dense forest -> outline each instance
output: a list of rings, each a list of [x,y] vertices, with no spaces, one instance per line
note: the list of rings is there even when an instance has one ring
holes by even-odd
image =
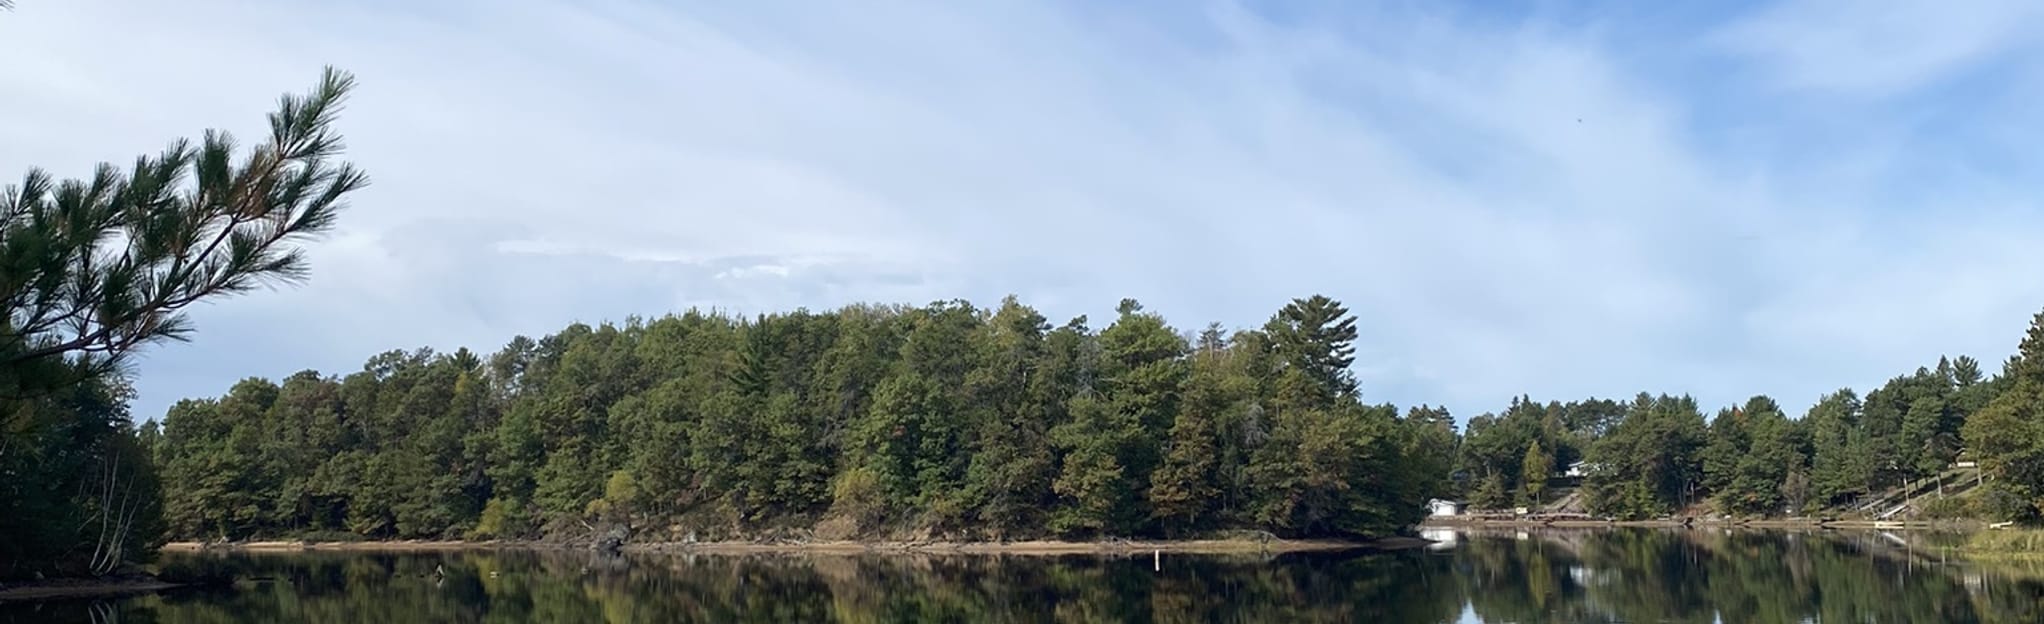
[[[1946,358],[1890,380],[1862,396],[1847,387],[1823,396],[1799,418],[1793,418],[1774,400],[1763,395],[1717,411],[1708,421],[1696,402],[1686,397],[1640,395],[1629,403],[1601,400],[1539,403],[1521,397],[1502,413],[1472,417],[1459,441],[1456,483],[1477,507],[1539,504],[1557,472],[1582,462],[1584,503],[1593,514],[1619,518],[1646,518],[1704,509],[1739,516],[1783,516],[1853,509],[1873,495],[1902,486],[1943,493],[1943,477],[1965,461],[1977,465],[1979,488],[1911,510],[1918,514],[2038,521],[2044,483],[2044,314],[2040,314],[2000,373],[1988,378],[1971,357]]]
[[[2037,392],[2044,383],[2044,314],[1998,376],[1986,378],[1972,358],[1958,357],[1900,376],[1861,397],[1849,388],[1826,395],[1798,419],[1764,395],[1706,416],[1690,397],[1642,394],[1630,401],[1514,402],[1502,413],[1474,416],[1460,434],[1446,409],[1364,404],[1349,374],[1355,318],[1336,301],[1317,296],[1292,301],[1259,330],[1184,334],[1131,300],[1105,329],[1094,331],[1083,317],[1057,326],[1012,297],[991,310],[956,301],[917,307],[856,307],[740,318],[698,312],[594,327],[578,324],[535,341],[521,336],[493,355],[392,350],[343,377],[305,371],[281,381],[246,379],[221,398],[181,401],[147,437],[168,482],[167,517],[174,536],[213,539],[321,533],[371,537],[528,537],[582,531],[602,520],[716,538],[784,533],[833,537],[936,535],[964,538],[1180,536],[1254,528],[1286,535],[1382,535],[1412,524],[1429,496],[1465,496],[1478,508],[1551,501],[1559,471],[1582,462],[1584,504],[1594,515],[1630,519],[1709,511],[1746,516],[1794,515],[1850,507],[1872,492],[1937,477],[1964,454],[1996,478],[1938,513],[2036,520]]]
[[[338,532],[370,537],[529,537],[580,532],[605,521],[666,530],[655,538],[760,536],[781,530],[834,537],[937,535],[973,539],[1193,535],[1228,529],[1260,529],[1283,535],[1385,536],[1417,522],[1428,497],[1444,489],[1455,442],[1452,423],[1442,411],[1364,404],[1350,374],[1356,320],[1339,302],[1317,296],[1291,301],[1259,329],[1227,333],[1215,326],[1188,337],[1133,301],[1122,301],[1117,318],[1096,331],[1083,316],[1058,326],[1012,297],[991,310],[956,301],[917,307],[855,307],[744,318],[698,312],[594,327],[578,324],[535,341],[521,336],[493,354],[391,351],[344,377],[303,371],[280,382],[247,379],[217,399],[182,401],[165,416],[154,451],[167,483],[166,516],[176,537],[213,539]]]

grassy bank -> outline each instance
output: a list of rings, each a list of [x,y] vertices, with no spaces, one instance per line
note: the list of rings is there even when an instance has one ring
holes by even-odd
[[[2001,529],[1981,531],[1973,535],[1958,550],[1968,558],[2044,561],[2044,529]]]

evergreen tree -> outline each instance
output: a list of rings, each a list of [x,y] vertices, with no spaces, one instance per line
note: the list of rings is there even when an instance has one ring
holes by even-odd
[[[1219,464],[1224,459],[1219,452],[1224,434],[1221,425],[1229,411],[1233,410],[1254,391],[1247,377],[1232,375],[1228,367],[1228,356],[1215,331],[1210,328],[1194,359],[1184,401],[1169,432],[1163,465],[1152,476],[1149,495],[1154,515],[1162,526],[1186,529],[1203,529],[1214,520],[1223,486]]]
[[[1284,365],[1302,372],[1306,381],[1310,381],[1316,396],[1309,403],[1326,404],[1337,398],[1350,397],[1355,393],[1355,383],[1350,368],[1354,358],[1353,341],[1357,338],[1356,319],[1338,302],[1320,294],[1306,298],[1293,300],[1278,312],[1266,325],[1265,329]]]
[[[2031,522],[2044,520],[2044,311],[2035,316],[2015,355],[2004,366],[2005,389],[1964,424],[1963,433],[1965,444],[1978,459],[1982,471],[1991,477],[1984,500],[1989,501],[1990,513],[2001,518]]]
[[[1119,307],[1120,318],[1099,335],[1101,391],[1098,398],[1085,397],[1084,409],[1076,401],[1071,409],[1073,422],[1055,437],[1068,453],[1077,453],[1085,460],[1075,464],[1069,456],[1056,488],[1061,494],[1084,493],[1076,499],[1074,528],[1123,534],[1138,530],[1150,513],[1140,492],[1146,489],[1161,458],[1161,442],[1173,421],[1186,375],[1185,340],[1165,324],[1161,316],[1143,311],[1139,303],[1125,299]],[[1091,456],[1097,453],[1112,455],[1112,461]],[[1085,441],[1074,436],[1094,437]]]
[[[1813,451],[1811,464],[1810,493],[1812,502],[1821,505],[1840,504],[1866,494],[1871,480],[1872,458],[1864,430],[1860,425],[1861,402],[1851,389],[1842,389],[1822,397],[1803,419],[1810,432]]]
[[[1708,430],[1709,441],[1703,452],[1704,486],[1711,491],[1716,492],[1725,490],[1737,476],[1738,463],[1750,449],[1751,443],[1747,412],[1738,408],[1728,408],[1719,411],[1718,415],[1710,422]]]
[[[999,534],[1020,533],[1041,525],[1043,507],[1049,503],[1054,463],[1048,429],[1061,411],[1053,406],[1061,399],[1043,373],[1047,363],[1046,338],[1050,328],[1045,317],[1010,295],[994,313],[983,330],[985,349],[969,383],[974,403],[991,410],[979,427],[966,477],[966,492],[982,522]]]
[[[1591,511],[1625,519],[1651,518],[1675,512],[1696,501],[1703,490],[1701,452],[1708,439],[1701,414],[1690,397],[1652,396],[1642,392],[1634,401],[1627,418],[1592,447],[1588,461],[1596,466],[1583,483]]]
[[[1521,503],[1530,506],[1536,506],[1541,503],[1545,489],[1547,476],[1552,471],[1553,457],[1537,441],[1528,448],[1522,464]]]

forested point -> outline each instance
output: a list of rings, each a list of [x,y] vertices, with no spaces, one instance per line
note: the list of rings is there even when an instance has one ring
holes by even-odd
[[[1444,491],[1456,440],[1445,411],[1364,404],[1350,375],[1356,319],[1336,301],[1315,295],[1286,304],[1262,329],[1226,333],[1215,325],[1189,338],[1132,300],[1121,303],[1117,319],[1095,331],[1084,316],[1056,326],[1012,297],[990,310],[957,300],[920,307],[857,306],[820,314],[803,311],[746,318],[699,312],[592,327],[579,323],[537,340],[519,337],[494,354],[391,351],[375,356],[361,370],[338,378],[306,370],[281,381],[246,379],[220,398],[182,401],[146,432],[166,479],[166,517],[173,537],[199,539],[341,533],[368,538],[534,538],[589,533],[590,526],[625,525],[647,539],[725,539],[768,535],[980,539],[1196,535],[1251,528],[1287,536],[1382,537],[1418,522],[1428,497]]]

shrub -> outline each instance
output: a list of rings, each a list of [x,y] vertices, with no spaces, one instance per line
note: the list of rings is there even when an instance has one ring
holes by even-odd
[[[1972,496],[1953,496],[1930,501],[1922,507],[1921,514],[1925,519],[1952,519],[1971,518],[1978,515]]]

